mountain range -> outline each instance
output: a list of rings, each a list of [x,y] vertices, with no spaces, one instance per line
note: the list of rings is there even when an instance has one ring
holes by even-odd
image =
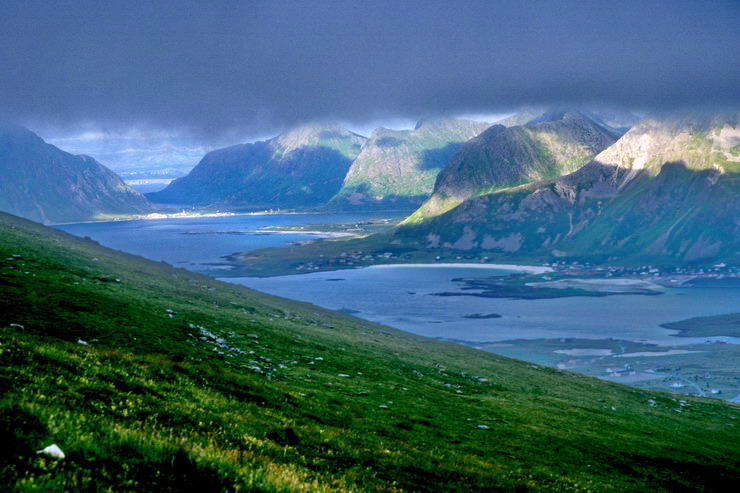
[[[339,208],[403,208],[416,207],[432,193],[435,179],[451,158],[466,142],[487,128],[490,124],[466,120],[444,119],[420,120],[414,129],[404,130],[376,129],[365,144],[346,175],[341,189],[330,205]]]
[[[18,126],[0,126],[0,210],[44,223],[54,223],[92,220],[105,215],[132,214],[150,212],[150,205],[143,196],[128,186],[113,172],[91,157],[84,155],[73,155],[47,143],[33,132]]]
[[[413,218],[435,215],[456,205],[469,197],[529,182],[555,178],[576,170],[591,160],[594,156],[614,143],[620,134],[582,113],[565,111],[549,111],[523,125],[506,126],[499,124],[493,125],[478,136],[467,142],[453,157],[437,177],[431,198]]]
[[[531,256],[609,261],[624,259],[690,263],[740,256],[740,134],[737,115],[673,115],[646,118],[582,167],[564,176],[501,188],[471,196],[452,208],[436,216],[420,214],[396,231],[396,241],[431,248],[441,247],[462,250],[487,250],[513,256]],[[436,193],[452,193],[446,183],[466,192],[479,190],[482,183],[505,184],[494,180],[496,169],[482,180],[476,175],[439,178]],[[449,172],[459,168],[451,166]]]
[[[237,145],[209,152],[187,176],[175,180],[163,190],[147,195],[153,202],[197,206],[210,206],[253,209],[301,207],[318,205],[331,199],[339,190],[350,166],[365,142],[366,138],[335,125],[310,124],[298,127],[269,140]]]
[[[429,119],[420,121],[412,130],[376,129],[368,139],[335,125],[310,124],[294,128],[270,140],[234,146],[208,153],[188,175],[174,181],[164,190],[146,195],[154,202],[181,205],[252,209],[275,208],[319,208],[331,210],[395,208],[414,209],[431,193],[436,176],[460,147],[487,127],[486,123],[449,119]]]
[[[392,233],[392,244],[409,248],[485,251],[502,256],[548,259],[587,259],[598,263],[623,260],[677,263],[697,263],[740,257],[739,185],[740,139],[736,115],[660,115],[645,118],[620,137],[621,131],[603,121],[629,122],[629,114],[601,115],[591,112],[551,110],[531,119],[529,113],[483,129],[487,124],[456,120],[422,120],[414,130],[398,131],[379,129],[368,139],[335,125],[303,125],[267,141],[234,146],[208,153],[191,173],[149,197],[158,202],[229,208],[405,208],[427,197],[429,183],[435,183],[430,197]],[[0,183],[0,209],[44,223],[90,220],[110,215],[150,212],[149,202],[93,158],[65,153],[22,127],[5,126],[0,129],[0,169],[5,177]]]
[[[630,121],[630,113],[567,112],[524,109],[491,127],[488,123],[447,118],[421,119],[413,130],[375,129],[368,139],[335,125],[309,124],[294,128],[270,140],[233,146],[208,153],[188,175],[175,181],[162,191],[147,194],[151,200],[158,203],[229,209],[281,208],[335,210],[415,209],[433,193],[439,175],[442,181],[431,205],[435,205],[461,175],[475,173],[478,164],[488,161],[489,171],[500,168],[494,162],[519,148],[519,154],[513,157],[526,169],[512,169],[508,178],[500,177],[499,181],[509,183],[556,176],[576,168],[616,139],[625,130],[611,127],[606,121],[621,125]],[[481,176],[481,182],[488,182],[490,177]]]

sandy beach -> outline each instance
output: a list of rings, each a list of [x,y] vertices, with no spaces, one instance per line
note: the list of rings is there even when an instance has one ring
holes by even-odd
[[[377,268],[402,267],[417,268],[421,267],[428,268],[457,268],[455,267],[464,268],[490,269],[507,270],[513,270],[533,274],[539,274],[553,272],[552,268],[544,266],[517,265],[513,264],[494,264],[488,263],[484,264],[476,263],[412,263],[408,264],[383,264],[370,266],[366,268]]]

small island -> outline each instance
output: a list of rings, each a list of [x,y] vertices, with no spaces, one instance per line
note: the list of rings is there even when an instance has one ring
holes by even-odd
[[[720,336],[733,337],[740,337],[740,313],[734,313],[722,315],[697,317],[681,321],[662,324],[661,327],[681,331],[675,335],[675,337],[716,337]]]
[[[470,319],[487,319],[502,318],[502,315],[495,313],[484,314],[480,313],[473,313],[475,314],[464,315],[463,318]]]

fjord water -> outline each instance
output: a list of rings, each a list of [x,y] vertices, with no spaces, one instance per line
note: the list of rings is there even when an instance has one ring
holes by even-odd
[[[673,331],[661,328],[660,324],[701,316],[737,312],[740,304],[736,290],[711,288],[667,289],[659,296],[624,295],[530,300],[430,296],[431,292],[458,291],[462,287],[451,279],[489,276],[513,272],[492,267],[485,268],[429,266],[378,266],[370,268],[267,278],[223,278],[264,292],[312,303],[331,309],[344,310],[364,318],[422,335],[477,343],[507,340],[568,337],[594,339],[614,338],[670,345],[702,342],[706,339],[672,337]],[[224,274],[217,264],[224,255],[317,238],[306,234],[267,234],[256,230],[266,227],[286,225],[309,225],[352,222],[394,215],[367,213],[245,215],[239,216],[201,217],[71,224],[58,228],[78,236],[88,236],[106,246],[217,276]],[[498,313],[502,318],[470,319],[464,315]]]
[[[262,232],[257,230],[267,227],[355,222],[379,217],[377,213],[290,214],[244,215],[209,217],[189,217],[143,220],[80,223],[61,225],[56,228],[81,237],[88,236],[104,246],[143,256],[152,260],[168,262],[173,265],[203,272],[217,271],[218,267],[210,264],[219,262],[223,256],[262,248],[285,246],[293,242],[317,239],[317,235],[303,234],[282,234]],[[383,217],[391,218],[402,217],[403,213],[382,213]]]
[[[740,305],[737,290],[712,288],[664,289],[663,294],[655,296],[633,295],[618,295],[602,297],[572,297],[532,300],[483,298],[468,296],[431,296],[432,293],[459,291],[463,287],[452,279],[490,276],[509,273],[514,271],[491,268],[424,266],[379,266],[362,269],[265,278],[237,278],[225,279],[268,293],[309,302],[331,309],[343,309],[364,318],[422,335],[478,343],[520,339],[556,338],[619,339],[668,345],[702,342],[708,338],[679,338],[671,336],[675,331],[661,328],[660,324],[703,315],[715,315],[737,311]],[[464,315],[498,313],[502,318],[475,319],[465,318]]]

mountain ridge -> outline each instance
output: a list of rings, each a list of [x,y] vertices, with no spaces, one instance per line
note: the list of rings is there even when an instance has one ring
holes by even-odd
[[[529,182],[553,178],[573,171],[585,164],[599,152],[615,142],[618,136],[612,131],[580,112],[551,110],[523,125],[508,126],[494,125],[467,143],[454,155],[449,163],[438,175],[431,198],[411,217],[410,222],[417,221],[424,217],[438,214],[474,195],[497,189],[520,185]]]
[[[435,240],[427,244],[463,249],[491,249],[512,254],[526,252],[555,257],[597,258],[602,261],[641,256],[667,262],[671,258],[685,262],[737,256],[739,252],[740,222],[732,211],[740,207],[740,181],[736,175],[740,170],[740,131],[737,127],[737,117],[676,116],[645,119],[580,169],[555,180],[525,184],[468,199],[440,216],[421,221],[416,230],[412,224],[398,229],[398,237],[408,239],[422,234]]]
[[[70,154],[46,142],[36,134],[22,126],[0,126],[0,172],[4,176],[0,181],[0,210],[12,213],[47,224],[90,220],[106,215],[145,213],[151,210],[150,205],[142,195],[126,185],[120,177],[90,156]]]
[[[240,144],[209,152],[187,176],[175,180],[163,190],[146,195],[155,202],[202,206],[212,206],[232,208],[285,208],[318,205],[330,199],[339,189],[349,167],[366,138],[336,125],[324,124],[308,124],[293,128],[271,139],[245,144]]]
[[[416,207],[431,193],[436,176],[447,163],[449,159],[464,143],[487,128],[488,123],[440,118],[432,118],[419,121],[413,130],[394,130],[382,128],[375,129],[350,168],[340,190],[328,206],[333,207]]]

